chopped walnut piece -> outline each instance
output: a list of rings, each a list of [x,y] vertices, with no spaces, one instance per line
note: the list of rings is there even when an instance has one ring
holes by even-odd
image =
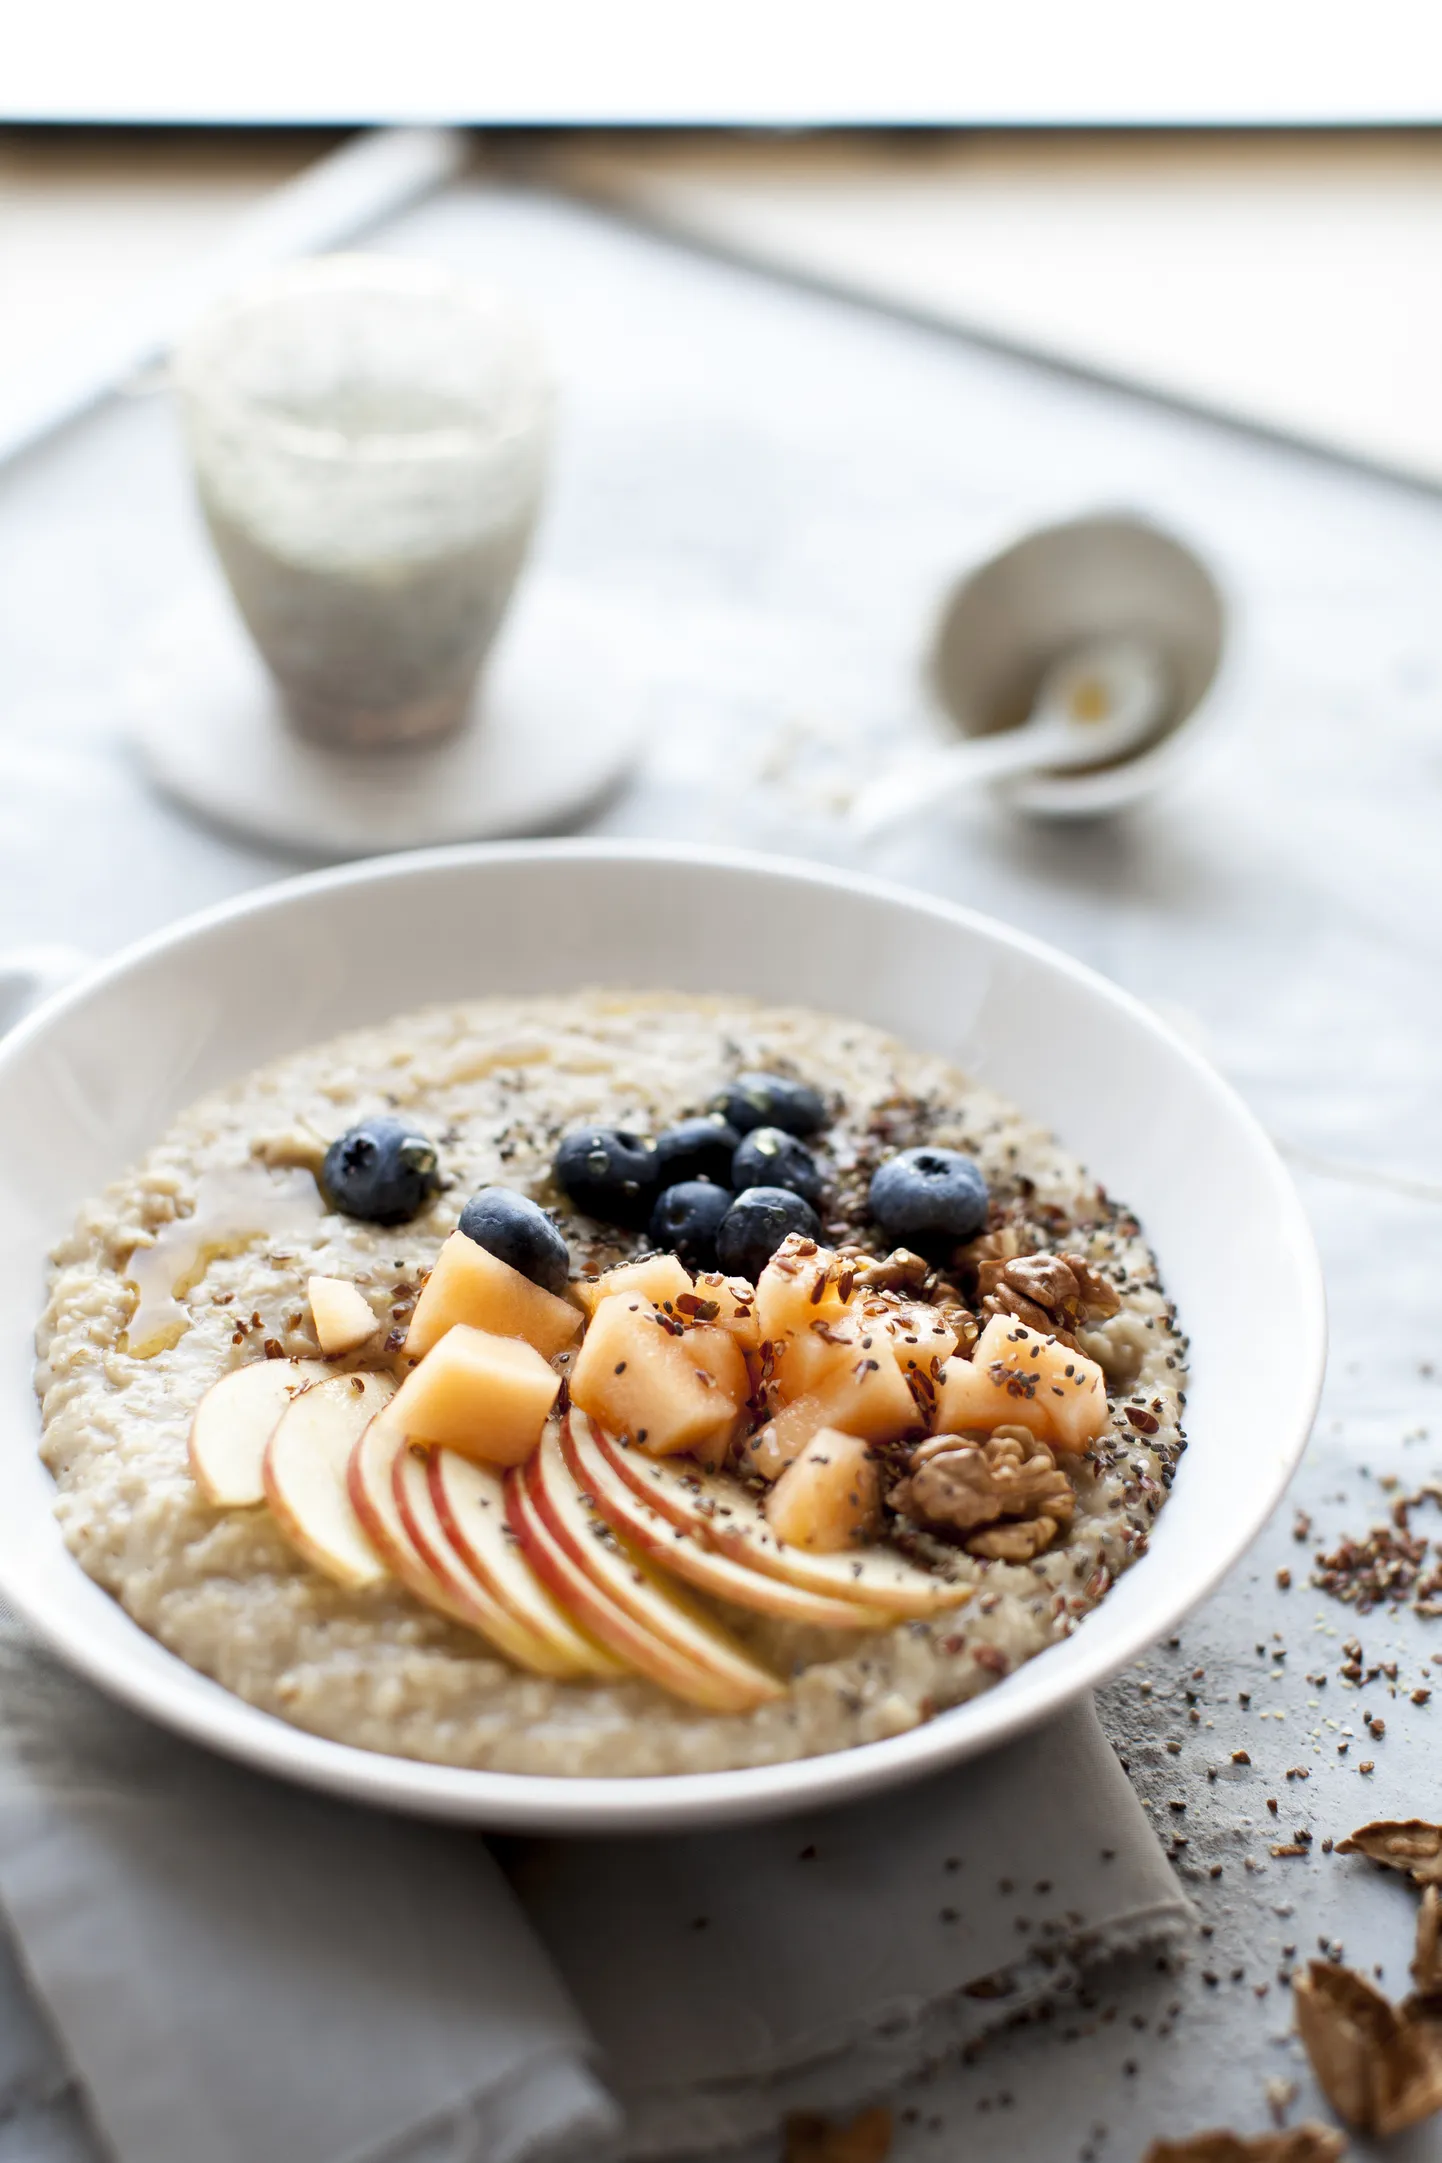
[[[1386,2136],[1413,2126],[1442,2108],[1442,2025],[1411,2004],[1395,2007],[1359,1974],[1331,1962],[1314,1960],[1292,1984],[1298,2029],[1319,2082],[1339,2116],[1362,2132]]]
[[[297,1168],[319,1173],[329,1146],[327,1141],[306,1124],[298,1123],[293,1127],[258,1135],[252,1140],[250,1153],[254,1159],[273,1169]]]
[[[892,2113],[881,2106],[865,2111],[845,2125],[812,2113],[795,2113],[785,2119],[784,2163],[884,2163],[891,2151],[893,2132]]]
[[[979,1274],[984,1265],[999,1262],[1004,1263],[1028,1251],[1035,1243],[1015,1222],[1003,1221],[992,1226],[988,1231],[957,1250],[955,1260],[959,1269]]]
[[[895,1292],[932,1305],[940,1322],[954,1333],[961,1356],[969,1356],[979,1335],[979,1324],[971,1309],[966,1306],[954,1286],[920,1255],[904,1248],[896,1248],[887,1257],[877,1258],[853,1243],[838,1246],[833,1267],[839,1276],[850,1276],[862,1297]]]
[[[1074,1515],[1076,1493],[1048,1447],[1022,1428],[1002,1426],[984,1440],[954,1435],[935,1436],[912,1451],[908,1475],[890,1493],[891,1506],[923,1528],[968,1534],[967,1551],[984,1558],[1026,1561],[1043,1551]],[[1007,1526],[999,1520],[1024,1520]]]
[[[1047,1513],[1020,1522],[995,1526],[971,1536],[965,1543],[967,1552],[978,1558],[1020,1563],[1029,1562],[1048,1548],[1060,1529],[1057,1519]]]
[[[921,1256],[905,1248],[898,1248],[882,1259],[862,1254],[855,1263],[855,1282],[862,1291],[918,1290],[931,1274],[931,1265]]]
[[[1148,2149],[1142,2163],[1334,2163],[1346,2153],[1344,2136],[1313,2121],[1291,2129],[1245,2136],[1226,2131],[1207,2131],[1180,2141],[1157,2140]]]
[[[970,1309],[958,1303],[953,1303],[943,1297],[933,1301],[938,1320],[953,1333],[956,1339],[958,1353],[965,1358],[971,1357],[980,1334],[980,1325],[976,1316]]]
[[[1425,1890],[1418,1917],[1415,1951],[1411,1971],[1418,1999],[1429,2003],[1434,2009],[1434,2017],[1442,2017],[1442,1896],[1436,1884],[1429,1884]]]
[[[1078,1254],[1035,1253],[983,1262],[978,1269],[977,1282],[982,1316],[1008,1313],[1035,1329],[1044,1331],[1074,1345],[1074,1330],[1109,1318],[1119,1311],[1120,1302],[1115,1288]]]
[[[1404,1821],[1371,1821],[1337,1844],[1339,1854],[1361,1853],[1377,1863],[1409,1874],[1416,1885],[1423,1886],[1442,1886],[1442,1826],[1416,1819]]]

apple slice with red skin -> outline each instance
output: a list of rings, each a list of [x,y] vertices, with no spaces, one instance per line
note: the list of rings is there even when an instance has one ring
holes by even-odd
[[[508,1522],[533,1569],[558,1604],[623,1663],[626,1669],[689,1701],[709,1703],[704,1694],[707,1678],[677,1659],[668,1648],[639,1626],[628,1612],[613,1603],[589,1575],[577,1566],[557,1541],[528,1493],[524,1467],[504,1475]]]
[[[767,1523],[760,1501],[738,1482],[681,1458],[655,1459],[594,1427],[596,1446],[639,1495],[659,1513],[713,1547],[756,1570],[806,1588],[882,1611],[890,1620],[924,1618],[947,1611],[970,1600],[974,1588],[922,1570],[893,1549],[878,1545],[848,1553],[819,1553],[780,1542]]]
[[[618,1660],[579,1632],[536,1575],[507,1523],[503,1482],[498,1473],[442,1446],[422,1451],[414,1447],[396,1455],[393,1476],[396,1499],[404,1524],[423,1558],[443,1581],[461,1571],[463,1584],[479,1582],[481,1588],[553,1651],[561,1668],[571,1677],[612,1677],[626,1671]]]
[[[411,1448],[403,1431],[383,1413],[372,1421],[356,1442],[348,1466],[348,1490],[356,1513],[375,1546],[400,1582],[423,1604],[480,1635],[517,1666],[531,1673],[553,1676],[568,1673],[550,1647],[495,1601],[477,1580],[471,1580],[456,1557],[456,1570],[443,1578],[432,1569],[408,1532],[395,1495],[395,1460]]]
[[[708,1711],[727,1712],[749,1709],[754,1699],[739,1705],[731,1692],[718,1689],[714,1675],[685,1658],[615,1601],[558,1540],[534,1497],[525,1467],[506,1474],[508,1517],[536,1571],[559,1602],[636,1673],[672,1695]]]
[[[265,1497],[277,1526],[300,1554],[324,1575],[351,1590],[363,1590],[385,1582],[388,1562],[358,1517],[348,1493],[348,1464],[357,1438],[384,1407],[395,1385],[389,1377],[372,1374],[337,1374],[300,1391],[276,1423],[265,1450],[262,1469]]]
[[[668,1691],[710,1711],[745,1713],[784,1694],[784,1684],[748,1656],[740,1645],[616,1536],[582,1496],[566,1464],[557,1431],[549,1428],[536,1455],[506,1479],[510,1519],[540,1575],[580,1622],[628,1662]]]
[[[541,1671],[570,1681],[598,1671],[587,1646],[577,1633],[565,1628],[565,1617],[558,1617],[564,1631],[534,1628],[508,1601],[498,1598],[448,1539],[435,1504],[429,1476],[432,1449],[414,1444],[396,1451],[392,1468],[392,1488],[402,1522],[423,1561],[456,1602],[469,1607],[480,1596],[508,1615],[534,1641],[527,1662]],[[549,1661],[544,1668],[537,1666],[542,1657]]]
[[[656,1564],[717,1598],[793,1623],[835,1629],[886,1627],[892,1617],[853,1601],[821,1595],[759,1571],[711,1547],[652,1507],[613,1466],[597,1444],[592,1421],[573,1407],[563,1430],[563,1453],[578,1487],[614,1530]]]
[[[230,1370],[206,1391],[193,1415],[188,1444],[191,1470],[204,1499],[214,1507],[251,1507],[264,1501],[263,1458],[275,1426],[296,1396],[307,1387],[334,1374],[322,1361],[307,1359],[259,1359]]]

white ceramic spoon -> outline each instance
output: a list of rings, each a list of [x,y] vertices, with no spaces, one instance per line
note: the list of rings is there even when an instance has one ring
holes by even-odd
[[[1113,762],[1136,748],[1158,726],[1170,688],[1164,663],[1154,648],[1129,638],[1102,638],[1074,647],[1047,671],[1026,723],[936,750],[898,766],[860,793],[851,812],[852,831],[869,839],[910,815],[937,809],[978,781],[1042,768],[1061,771]]]

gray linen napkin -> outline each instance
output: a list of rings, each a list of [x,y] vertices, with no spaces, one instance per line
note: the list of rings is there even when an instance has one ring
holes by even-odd
[[[1088,1702],[1036,1733],[922,1784],[843,1809],[707,1835],[615,1841],[532,1841],[501,1851],[521,1899],[600,2046],[609,2084],[626,2112],[624,2154],[635,2159],[692,2156],[758,2137],[792,2109],[844,2111],[879,2096],[916,2069],[1041,2001],[1072,1991],[1085,1967],[1176,1938],[1193,1916]]]
[[[790,2108],[844,2108],[881,2092],[915,2066],[1073,1982],[1083,1964],[1176,1935],[1190,1912],[1088,1707],[978,1764],[851,1809],[721,1834],[608,1842],[505,1842],[493,1853],[476,1835],[354,1810],[247,1774],[154,1729],[65,1672],[0,1615],[0,1898],[12,1945],[0,1949],[0,2160],[7,2163],[7,2128],[28,2115],[27,2163],[379,2163],[523,2163],[700,2154],[756,2136]]]
[[[484,1843],[476,1837],[353,1809],[253,1776],[171,1737],[105,1699],[32,1646],[7,1616],[0,1631],[0,1898],[25,1974],[52,2021],[99,2132],[124,2163],[461,2163],[526,2163],[557,2152],[590,2153],[615,2129],[616,2111],[587,2065],[592,2049],[574,2010]]]

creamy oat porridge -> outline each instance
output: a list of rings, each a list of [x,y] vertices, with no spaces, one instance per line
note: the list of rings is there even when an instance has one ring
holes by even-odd
[[[596,993],[428,1009],[284,1059],[196,1106],[82,1218],[56,1253],[36,1376],[64,1538],[87,1571],[174,1653],[263,1709],[348,1744],[450,1764],[553,1774],[660,1774],[776,1762],[895,1734],[984,1689],[1069,1632],[1144,1547],[1181,1452],[1186,1347],[1139,1226],[1045,1132],[953,1069],[856,1023],[734,1000]]]

